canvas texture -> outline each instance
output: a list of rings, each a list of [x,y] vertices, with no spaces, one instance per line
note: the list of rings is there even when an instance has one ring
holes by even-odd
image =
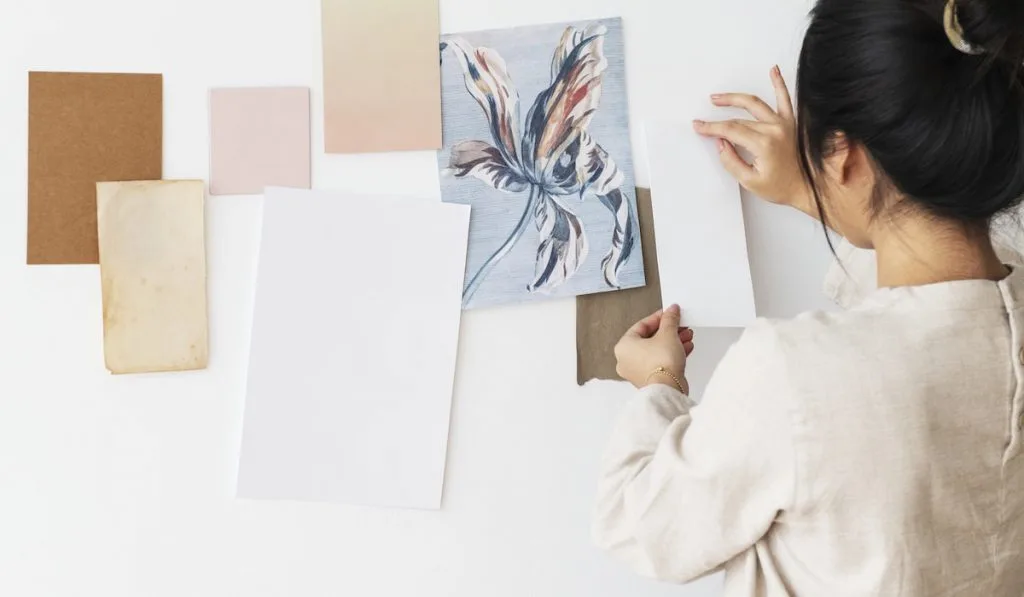
[[[643,286],[645,281],[637,217],[628,117],[622,25],[619,18],[448,35],[441,42],[444,148],[439,154],[443,201],[473,205],[469,253],[463,301],[466,309],[579,295]]]

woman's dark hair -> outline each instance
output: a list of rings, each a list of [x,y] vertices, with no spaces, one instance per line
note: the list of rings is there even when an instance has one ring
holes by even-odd
[[[973,56],[956,49],[947,36],[943,24],[946,0],[818,0],[800,53],[797,89],[800,155],[805,176],[811,183],[819,212],[825,217],[816,179],[838,133],[866,148],[883,183],[876,189],[872,213],[880,213],[890,189],[896,190],[931,215],[968,224],[987,224],[992,218],[1020,203],[1024,190],[1024,0],[957,0],[957,10],[966,41],[984,52]]]

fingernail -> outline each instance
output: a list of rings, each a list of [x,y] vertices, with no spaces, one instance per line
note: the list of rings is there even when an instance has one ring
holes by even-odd
[[[720,139],[719,138],[717,142],[718,150],[721,152],[725,151],[725,144],[724,140]]]
[[[680,314],[681,310],[679,306],[680,305],[673,304],[675,305],[671,305],[667,310],[668,311],[666,312],[671,314],[676,315]]]
[[[710,96],[712,100],[716,100],[721,99],[722,95],[720,94],[713,94]]]
[[[705,123],[704,121],[695,119],[693,122],[694,126],[700,127],[704,125]]]
[[[777,65],[775,65],[772,70],[772,74],[776,76],[780,76],[781,74],[780,67]]]

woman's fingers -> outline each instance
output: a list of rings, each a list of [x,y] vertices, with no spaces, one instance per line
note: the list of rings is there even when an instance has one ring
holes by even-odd
[[[720,159],[724,167],[741,185],[748,185],[752,177],[756,175],[757,171],[740,156],[732,143],[723,139],[719,139],[718,144]]]
[[[664,310],[659,326],[658,331],[659,335],[669,335],[680,327],[681,309],[678,305],[672,305]]]
[[[679,328],[678,334],[680,342],[683,346],[685,354],[688,358],[694,349],[694,333],[692,329],[682,327],[684,328]]]
[[[744,108],[758,120],[738,119],[715,122],[694,121],[694,129],[699,135],[717,139],[720,159],[725,169],[745,188],[772,202],[796,206],[804,201],[806,185],[800,163],[796,124],[792,99],[778,66],[772,69],[771,76],[778,107],[773,111],[769,105],[756,96],[741,94],[716,94],[712,100],[716,105]],[[748,151],[749,162],[740,155],[740,149]]]
[[[756,128],[759,123],[735,119],[725,121],[707,122],[699,120],[694,120],[694,128],[696,132],[705,137],[715,137],[727,140],[735,145],[739,145],[748,149],[754,150],[762,145],[762,135]]]
[[[627,332],[626,336],[635,336],[643,338],[648,338],[658,330],[663,312],[663,308],[659,310],[647,317],[634,324]]]
[[[771,72],[771,79],[776,92],[777,104],[777,113],[784,119],[789,120],[793,120],[794,116],[792,100],[786,83],[782,75],[779,66],[774,66]]]
[[[694,336],[694,333],[692,329],[684,327],[678,328],[678,336],[681,342],[685,343],[693,340]]]
[[[733,93],[727,93],[723,94],[716,94],[711,96],[713,104],[720,107],[736,107],[745,110],[758,120],[765,122],[774,122],[778,120],[779,116],[769,105],[760,98],[754,95]]]

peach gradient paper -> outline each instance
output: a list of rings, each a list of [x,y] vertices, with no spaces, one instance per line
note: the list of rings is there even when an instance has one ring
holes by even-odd
[[[360,153],[441,149],[442,143],[441,130],[439,0],[322,0],[325,149],[327,153]]]
[[[261,194],[266,186],[277,186],[308,189],[311,185],[310,92],[308,88],[235,88],[231,89],[213,89],[210,93],[210,166],[211,170],[210,195]]]

